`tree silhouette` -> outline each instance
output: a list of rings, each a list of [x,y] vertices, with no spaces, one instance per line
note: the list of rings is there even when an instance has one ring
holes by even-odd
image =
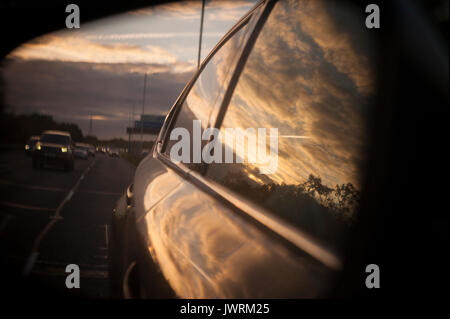
[[[337,185],[333,188],[324,185],[320,177],[310,174],[305,182],[297,184],[287,184],[283,183],[279,184],[272,182],[260,184],[248,178],[247,174],[242,171],[234,171],[227,174],[225,178],[219,181],[236,192],[289,219],[294,219],[299,220],[295,214],[309,215],[305,211],[309,209],[317,215],[324,215],[318,212],[317,205],[319,206],[337,221],[350,225],[354,218],[355,213],[359,207],[360,192],[350,183]]]

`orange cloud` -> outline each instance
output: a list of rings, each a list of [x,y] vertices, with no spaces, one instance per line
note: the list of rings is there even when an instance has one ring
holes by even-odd
[[[95,68],[113,71],[118,67],[116,71],[121,72],[139,73],[150,72],[168,72],[179,73],[192,71],[196,66],[192,63],[179,61],[176,55],[169,52],[161,47],[149,45],[143,47],[132,45],[119,43],[109,44],[102,44],[85,38],[72,36],[58,35],[53,34],[44,36],[31,42],[24,44],[17,49],[10,53],[9,58],[17,58],[27,60],[40,60],[74,62],[83,62],[95,64]]]
[[[156,13],[162,16],[173,17],[179,19],[187,20],[194,19],[198,20],[200,16],[201,1],[183,1],[181,2],[176,2],[148,8],[144,8],[132,11],[129,13],[135,15],[146,15],[150,16],[156,14]],[[205,18],[208,19],[218,21],[235,21],[244,15],[257,1],[248,1],[235,0],[231,1],[207,1],[205,8]]]
[[[162,64],[169,63],[173,63],[177,61],[177,57],[169,52],[157,46],[149,46],[141,47],[125,44],[101,44],[79,37],[69,36],[47,35],[41,41],[26,43],[11,53],[9,57],[16,57],[26,59],[54,60],[76,62],[103,63],[158,63]]]
[[[359,166],[364,157],[366,119],[373,86],[374,72],[365,39],[351,28],[345,29],[345,23],[337,28],[336,23],[343,13],[339,6],[332,14],[315,2],[300,2],[279,2],[268,20],[248,60],[235,91],[224,120],[223,128],[276,127],[281,135],[308,137],[300,139],[279,139],[279,161],[277,174],[267,176],[277,183],[297,184],[306,180],[310,173],[320,177],[327,186],[351,182],[357,188],[360,184]]]

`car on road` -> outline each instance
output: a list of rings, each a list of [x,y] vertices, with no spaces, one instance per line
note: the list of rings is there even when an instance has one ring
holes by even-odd
[[[76,149],[81,149],[86,151],[87,152],[87,156],[95,156],[96,148],[93,146],[86,143],[76,143]]]
[[[94,146],[90,145],[88,145],[88,155],[94,157],[95,157],[96,149]]]
[[[88,147],[86,144],[80,143],[75,143],[74,156],[76,158],[87,160],[89,155],[88,152]]]
[[[70,133],[62,131],[50,130],[44,131],[40,138],[39,142],[37,142],[35,150],[32,155],[32,165],[35,170],[46,165],[57,165],[62,166],[67,171],[73,170],[74,166],[74,147]]]
[[[112,148],[108,150],[108,153],[110,157],[119,157],[119,150],[116,148]]]
[[[111,277],[114,294],[129,297],[178,296],[182,298],[310,298],[319,296],[328,289],[343,265],[343,245],[357,211],[362,177],[357,168],[364,157],[360,147],[366,143],[364,121],[373,100],[373,57],[370,53],[370,40],[356,28],[349,28],[359,17],[349,16],[338,31],[332,27],[338,21],[326,11],[327,1],[320,1],[320,5],[295,1],[261,1],[228,32],[207,57],[173,106],[160,132],[151,156],[145,157],[137,168],[133,184],[119,202],[113,214],[111,249]],[[199,161],[206,153],[207,129],[226,135],[231,127],[231,142],[224,138],[216,140],[213,161]],[[330,33],[333,38],[349,39],[329,55],[320,53],[328,49]],[[266,142],[266,137],[271,140],[270,147],[264,146],[262,151],[271,150],[270,155],[262,159],[250,154]],[[271,159],[275,160],[273,173],[263,173]],[[279,135],[272,146],[272,131],[275,127]],[[247,143],[239,138],[239,132],[247,132]],[[353,39],[358,39],[358,55],[352,46]],[[343,8],[336,6],[336,18],[343,14]],[[187,136],[187,140],[173,141],[177,135]],[[256,138],[262,129],[266,130],[262,138]],[[202,140],[194,140],[203,130]],[[186,151],[185,155],[178,156],[179,149]],[[316,21],[328,21],[315,26]]]
[[[40,137],[38,136],[31,136],[28,140],[25,145],[25,153],[30,156],[35,149],[36,143],[39,141]]]
[[[407,182],[414,165],[405,165],[409,160],[420,165],[413,153],[422,160],[429,156],[410,151],[410,137],[422,121],[416,120],[426,114],[422,106],[411,110],[405,101],[417,103],[416,98],[432,110],[426,120],[439,121],[444,134],[446,124],[439,118],[437,110],[448,105],[448,63],[421,16],[401,3],[382,3],[391,10],[382,29],[373,28],[359,1],[330,1],[267,0],[258,2],[222,39],[202,62],[171,108],[150,154],[139,163],[132,182],[113,210],[108,250],[112,297],[139,298],[310,298],[336,296],[358,296],[375,297],[378,289],[371,289],[368,266],[390,262],[386,256],[393,257],[400,264],[389,264],[401,274],[403,257],[414,258],[418,249],[409,242],[428,220],[422,215],[429,203],[423,203],[416,228],[409,231],[403,227],[416,203],[398,194],[401,188],[416,192]],[[419,236],[426,241],[421,252],[429,256],[421,264],[430,273],[436,266],[428,261],[439,255],[444,246],[434,236]],[[405,31],[416,22],[418,35],[411,36]],[[400,275],[390,283],[403,293],[406,286],[396,283]],[[401,216],[400,222],[391,225],[394,215]],[[439,104],[427,103],[432,95]],[[409,236],[398,236],[399,232],[407,231]],[[427,80],[439,79],[428,87]],[[392,256],[377,248],[378,243]],[[427,223],[430,230],[438,224]],[[435,46],[419,43],[427,40]],[[423,183],[431,176],[424,174]]]

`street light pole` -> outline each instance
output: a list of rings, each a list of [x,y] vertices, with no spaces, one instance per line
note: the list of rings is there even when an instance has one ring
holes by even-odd
[[[133,124],[134,118],[134,103],[133,101],[132,107],[132,111],[130,111],[129,117],[129,121],[128,130],[129,128],[128,136],[129,134],[128,143],[128,153],[131,153],[131,140],[132,130],[134,126],[134,122]]]
[[[205,0],[202,0],[201,18],[200,25],[199,42],[198,57],[198,61],[197,68],[199,68],[201,56],[202,35],[203,29],[204,14],[205,4]]]
[[[143,121],[144,115],[145,99],[146,93],[147,73],[145,73],[144,82],[143,99],[142,109],[141,122],[140,120],[141,126],[141,155],[143,151],[144,140],[143,142],[143,132],[144,128]]]

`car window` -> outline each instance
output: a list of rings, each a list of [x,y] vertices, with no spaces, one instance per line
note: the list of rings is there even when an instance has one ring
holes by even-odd
[[[62,135],[58,135],[44,134],[41,138],[40,142],[47,143],[62,144],[66,145],[70,144],[70,137],[68,136]]]
[[[222,146],[221,163],[214,161],[207,168],[206,176],[244,197],[253,201],[296,226],[332,245],[337,245],[354,219],[360,195],[362,179],[360,168],[363,162],[367,144],[366,123],[374,93],[374,68],[371,44],[354,11],[329,1],[281,1],[275,5],[256,41],[238,81],[224,117],[220,132]],[[232,157],[226,159],[227,151]]]
[[[34,145],[39,141],[35,139],[31,139],[27,141],[27,144],[30,145]]]
[[[196,122],[202,130],[213,125],[229,82],[239,58],[240,53],[250,34],[262,6],[260,6],[254,12],[250,19],[239,28],[223,45],[212,57],[196,80],[184,101],[171,132],[166,143],[165,152],[169,156],[172,148],[181,139],[181,135],[175,134],[182,129],[186,129],[191,139],[190,143],[189,161],[182,161],[193,170],[198,167],[197,154],[192,150],[196,131],[193,130],[194,120],[201,122]]]

